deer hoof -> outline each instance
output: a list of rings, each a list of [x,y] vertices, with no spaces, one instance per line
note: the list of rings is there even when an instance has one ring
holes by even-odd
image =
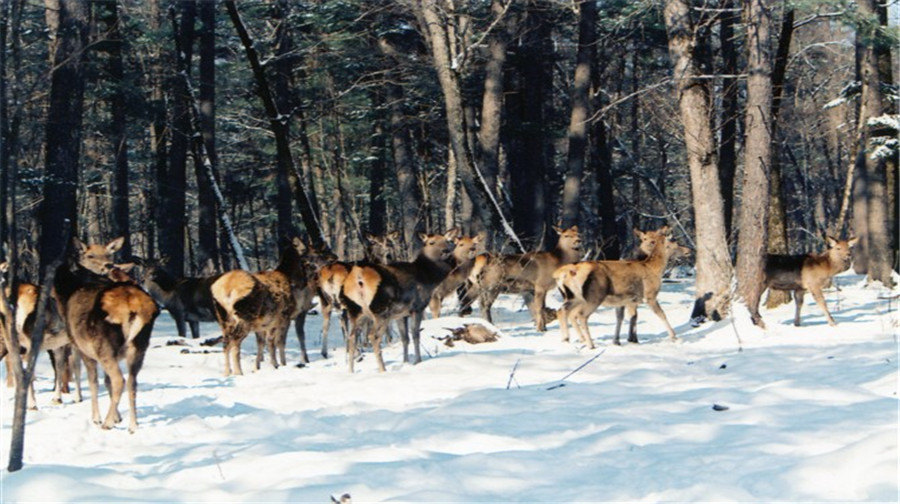
[[[51,404],[58,405],[63,403],[63,401],[59,398],[54,397],[54,398],[51,399]]]

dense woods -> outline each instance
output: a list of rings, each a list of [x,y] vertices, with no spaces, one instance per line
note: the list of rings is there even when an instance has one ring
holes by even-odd
[[[873,0],[612,0],[603,2],[550,0],[241,0],[6,0],[0,4],[0,250],[10,266],[6,285],[24,280],[43,285],[74,237],[93,244],[124,236],[120,254],[143,265],[160,266],[175,278],[272,267],[296,235],[315,251],[329,250],[342,259],[360,259],[371,244],[369,236],[397,232],[400,258],[413,258],[425,233],[443,233],[455,228],[470,236],[483,231],[488,251],[519,252],[553,249],[557,229],[578,226],[587,258],[619,259],[635,246],[633,230],[670,226],[680,242],[690,244],[696,283],[695,320],[724,317],[737,299],[755,307],[763,293],[765,253],[799,254],[824,249],[825,236],[861,238],[854,250],[854,269],[890,287],[898,261],[898,3]]]
[[[854,266],[887,283],[897,255],[897,145],[896,26],[891,26],[890,6],[874,0],[811,2],[665,0],[641,2],[480,1],[164,1],[9,0],[2,5],[0,113],[4,255],[17,250],[18,277],[38,280],[40,267],[61,253],[63,228],[73,222],[75,235],[91,241],[126,235],[125,254],[160,261],[176,276],[234,268],[245,254],[248,268],[271,266],[280,248],[298,233],[344,257],[361,257],[366,232],[400,231],[406,256],[417,247],[417,233],[459,227],[468,232],[487,230],[490,250],[529,250],[551,246],[553,225],[580,225],[592,256],[614,258],[631,246],[631,229],[669,222],[695,251],[698,293],[708,313],[728,310],[734,268],[748,286],[740,295],[755,297],[765,251],[797,253],[821,249],[823,233],[861,236]]]

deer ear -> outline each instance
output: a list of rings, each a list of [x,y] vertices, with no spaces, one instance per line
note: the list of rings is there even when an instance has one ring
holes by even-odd
[[[130,263],[115,264],[114,266],[119,269],[125,272],[129,272],[132,271],[135,266],[135,262],[128,262]]]
[[[419,236],[422,241],[424,242],[428,240],[428,235],[425,233],[418,233]]]
[[[371,242],[371,241],[375,241],[376,237],[374,234],[370,233],[366,233],[364,236],[365,236],[365,239]]]
[[[1,263],[0,264],[0,273],[6,273],[9,269],[9,263],[5,261]]]
[[[298,253],[302,253],[306,252],[307,248],[306,244],[303,241],[300,237],[294,237],[292,240],[292,244],[295,249],[296,249]]]
[[[562,234],[563,230],[564,231],[562,228],[555,226],[551,226],[554,231],[558,234]]]
[[[73,237],[72,242],[75,248],[79,253],[83,253],[87,250],[88,246],[81,241],[81,240],[76,237]]]
[[[847,240],[848,246],[849,247],[853,247],[859,242],[860,238],[861,237],[853,237]]]
[[[665,225],[660,228],[659,228],[658,232],[660,233],[668,236],[670,234],[671,230],[668,225]]]
[[[123,247],[125,238],[123,236],[115,239],[110,242],[106,245],[106,249],[110,254],[114,253],[118,251]]]
[[[487,237],[487,232],[483,230],[482,229],[474,238],[473,236],[473,241],[476,243],[480,243],[485,241]]]
[[[395,230],[391,232],[386,235],[388,239],[392,241],[397,241],[400,237],[400,232]]]
[[[461,231],[456,227],[449,229],[444,235],[446,239],[452,240],[455,239],[461,235]]]
[[[569,231],[571,231],[575,233],[578,233],[579,231],[579,229],[577,225],[573,225],[573,226],[569,228]]]
[[[833,248],[838,242],[838,240],[830,236],[826,236],[826,241],[828,248]]]
[[[642,231],[637,228],[633,228],[633,232],[636,237],[641,238],[642,238],[644,233]]]

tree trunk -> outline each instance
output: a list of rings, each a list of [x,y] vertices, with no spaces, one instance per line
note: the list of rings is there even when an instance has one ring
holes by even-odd
[[[574,77],[572,86],[571,113],[568,131],[567,169],[562,198],[561,226],[566,228],[580,223],[581,189],[587,139],[588,118],[590,114],[590,106],[589,93],[591,82],[592,67],[594,63],[590,50],[596,43],[596,20],[597,16],[596,3],[592,1],[584,1],[579,4],[580,13],[578,26],[579,34]]]
[[[163,217],[160,222],[159,237],[160,254],[168,258],[165,264],[166,270],[176,277],[183,277],[185,273],[184,267],[186,215],[186,168],[190,137],[190,107],[185,80],[175,75],[171,80],[173,99],[171,141],[168,170],[164,178],[160,179],[160,206]],[[173,56],[183,60],[186,72],[190,75],[195,32],[196,4],[193,0],[182,0],[177,3],[181,18],[177,35],[181,53]],[[170,11],[176,7],[172,4]]]
[[[790,9],[784,13],[772,73],[772,102],[771,121],[772,149],[769,176],[770,185],[769,190],[768,246],[766,252],[774,254],[785,254],[789,253],[786,219],[783,197],[781,164],[778,152],[778,120],[782,98],[787,65],[793,30],[794,16],[794,10]],[[789,302],[791,298],[789,291],[770,289],[766,301],[767,308],[773,308]]]
[[[126,108],[123,57],[122,51],[124,43],[120,30],[117,0],[107,0],[104,5],[105,9],[103,16],[107,29],[106,38],[109,43],[108,69],[114,88],[110,103],[112,119],[110,133],[114,148],[115,167],[112,188],[112,210],[113,224],[112,235],[126,237],[121,253],[126,257],[131,257],[129,197],[129,174]]]
[[[772,21],[771,5],[768,0],[748,0],[746,5],[747,17],[747,42],[748,62],[747,97],[745,119],[745,135],[743,188],[739,221],[739,233],[736,271],[739,293],[749,307],[753,323],[764,328],[758,309],[761,294],[764,289],[764,269],[768,238],[769,184],[767,171],[771,165],[773,140],[771,135],[773,94],[772,87],[772,60],[770,36]]]
[[[883,114],[883,102],[880,88],[881,82],[878,65],[877,45],[883,42],[876,31],[879,25],[876,0],[860,0],[858,4],[863,17],[860,29],[865,30],[864,45],[861,49],[860,78],[862,85],[858,128],[860,141],[857,168],[865,171],[867,189],[866,194],[867,259],[869,281],[881,281],[885,286],[892,287],[891,268],[892,255],[889,248],[890,240],[887,204],[886,171],[886,160],[882,158],[872,159],[869,143],[872,136],[868,121]]]
[[[288,19],[290,4],[285,0],[279,0],[274,4],[275,38],[275,59],[273,64],[274,74],[272,81],[272,87],[275,103],[279,112],[286,113],[293,108],[290,91],[290,77],[292,69],[292,60],[290,56],[293,46]],[[290,185],[287,177],[293,167],[282,167],[283,161],[279,159],[279,168],[276,175],[277,240],[280,248],[288,244],[296,233],[292,221],[293,214]],[[284,128],[289,130],[289,126],[285,120]]]
[[[390,128],[394,167],[398,183],[398,196],[401,217],[400,222],[407,254],[412,254],[418,248],[419,214],[422,203],[421,195],[418,189],[415,164],[410,145],[410,135],[403,111],[403,91],[401,85],[394,83],[388,83],[388,100],[390,104]]]
[[[83,59],[88,33],[88,6],[85,0],[61,0],[59,8],[59,28],[54,59],[58,62],[51,75],[51,84],[46,126],[46,168],[41,209],[41,235],[40,244],[41,272],[56,258],[62,256],[68,245],[59,240],[66,230],[74,228],[76,221],[76,190],[80,165],[82,117],[85,81]]]
[[[720,124],[721,128],[721,138],[719,146],[719,171],[721,190],[723,201],[723,209],[727,238],[732,238],[732,228],[734,201],[734,181],[736,170],[736,155],[738,115],[738,79],[734,76],[738,74],[737,52],[735,42],[734,25],[740,18],[740,13],[727,11],[735,7],[735,0],[726,0],[722,7],[727,10],[720,15],[720,44],[722,64],[721,73],[726,76],[722,80],[722,90]]]
[[[898,166],[900,166],[900,156],[895,148],[893,156],[885,160],[886,183],[888,215],[888,228],[890,235],[890,249],[893,255],[891,262],[895,270],[900,271],[900,213],[898,209],[900,193],[900,183],[898,183]],[[885,86],[890,87],[896,84],[893,72],[893,61],[891,53],[892,46],[888,43],[877,44],[875,48],[880,80]],[[876,7],[879,23],[882,28],[890,26],[888,19],[888,10],[886,2],[879,2]],[[887,100],[885,106],[885,113],[891,113],[896,114],[900,113],[900,107],[896,101]],[[894,132],[895,137],[898,132]]]
[[[199,17],[201,24],[199,32],[199,101],[201,134],[214,172],[218,172],[218,162],[216,149],[215,70],[215,39],[216,5],[215,1],[202,1],[199,5]],[[195,163],[195,172],[198,194],[198,240],[196,254],[196,263],[202,272],[208,265],[221,272],[221,263],[217,244],[216,203],[212,188],[206,176],[202,163]]]
[[[674,74],[691,180],[696,240],[696,260],[697,268],[695,317],[705,314],[715,319],[728,314],[730,302],[730,289],[733,272],[726,239],[724,214],[713,133],[710,123],[710,105],[708,80],[699,79],[700,69],[694,49],[695,44],[693,23],[690,16],[690,4],[685,0],[666,0],[664,14],[665,22],[669,36],[669,49],[674,68]]]
[[[385,190],[385,182],[387,169],[386,156],[387,148],[385,144],[384,119],[383,109],[384,103],[383,94],[377,91],[372,92],[373,130],[370,140],[370,155],[371,162],[369,176],[369,203],[368,232],[375,235],[384,235],[387,231],[386,220],[387,208]]]
[[[250,37],[233,0],[229,0],[224,3],[231,19],[240,38],[256,81],[256,91],[262,102],[269,120],[269,125],[276,141],[278,169],[286,172],[290,188],[299,207],[300,213],[312,245],[318,248],[325,248],[325,242],[321,232],[317,216],[312,206],[306,189],[302,183],[297,172],[290,147],[288,134],[289,130],[288,123],[290,116],[280,113],[274,99],[257,52]]]

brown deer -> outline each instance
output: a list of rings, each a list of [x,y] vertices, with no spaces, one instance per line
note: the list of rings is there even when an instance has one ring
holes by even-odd
[[[640,260],[606,261],[590,261],[562,266],[554,272],[553,276],[565,300],[558,314],[563,341],[568,341],[568,322],[572,322],[584,343],[590,348],[594,348],[587,324],[589,316],[601,305],[617,308],[617,322],[614,344],[618,345],[623,314],[627,310],[630,321],[629,342],[637,342],[636,327],[637,306],[645,301],[666,326],[671,340],[678,339],[657,300],[662,281],[662,275],[670,257],[676,254],[690,252],[668,238],[669,228],[665,226],[658,230],[645,232],[634,230],[641,240],[641,250],[650,252],[647,258]]]
[[[794,321],[794,326],[800,326],[800,315],[805,293],[809,291],[825,315],[829,325],[836,326],[835,322],[827,307],[822,289],[829,284],[833,276],[848,269],[851,264],[851,249],[858,243],[859,238],[851,238],[847,240],[838,240],[826,235],[827,250],[822,254],[779,255],[767,254],[765,266],[765,287],[775,289],[792,291],[796,307]],[[751,307],[751,316],[758,321],[760,317],[757,305]]]
[[[125,239],[120,237],[104,245],[86,245],[77,239],[73,240],[77,259],[57,269],[54,285],[55,293],[70,338],[82,356],[87,370],[92,398],[92,418],[95,423],[100,423],[98,403],[97,362],[101,365],[107,377],[110,396],[110,407],[101,427],[108,430],[121,420],[117,407],[124,389],[128,389],[131,416],[128,431],[132,433],[137,430],[136,396],[137,376],[142,366],[154,323],[159,311],[157,305],[148,294],[133,284],[111,281],[108,276],[115,266],[111,258],[123,245]],[[125,359],[128,370],[127,385],[118,363],[119,359]]]
[[[491,306],[500,292],[521,293],[534,296],[528,306],[538,331],[546,331],[547,316],[545,309],[546,293],[554,287],[553,273],[558,267],[579,261],[581,253],[581,240],[577,225],[567,229],[553,228],[559,235],[558,243],[552,251],[541,251],[522,254],[500,255],[482,254],[476,257],[468,278],[468,288],[477,293],[483,316],[492,323]]]
[[[333,261],[320,268],[317,274],[316,286],[321,305],[323,319],[321,356],[327,359],[327,340],[332,312],[338,309],[341,313],[341,329],[347,345],[348,323],[340,296],[343,284],[353,266],[360,262]],[[395,231],[382,236],[370,234],[366,234],[365,258],[363,262],[370,262],[382,264],[392,261],[395,247],[399,238],[399,232]]]
[[[301,351],[301,362],[305,364],[309,362],[305,341],[305,322],[307,315],[314,306],[314,300],[318,295],[318,273],[321,268],[338,259],[328,248],[314,248],[310,247],[303,258],[302,278],[297,278],[298,285],[302,286],[297,292],[298,313],[294,320],[295,330]],[[282,360],[283,358],[283,344],[282,346]]]
[[[240,359],[240,345],[251,331],[256,331],[258,344],[256,364],[257,370],[262,360],[262,345],[268,346],[271,362],[274,367],[278,367],[275,349],[279,349],[282,364],[286,364],[284,350],[286,334],[290,324],[300,312],[298,297],[308,285],[308,268],[304,258],[308,249],[301,239],[295,237],[290,245],[283,250],[279,264],[275,270],[252,273],[241,270],[234,270],[223,274],[210,286],[217,319],[222,329],[225,358],[225,376],[243,374]]]
[[[458,293],[461,304],[460,311],[466,310],[465,300],[469,297],[459,290],[464,289],[469,275],[474,265],[476,255],[482,252],[483,246],[486,236],[486,232],[481,232],[474,236],[454,237],[455,247],[451,256],[452,269],[445,279],[434,289],[430,304],[430,310],[433,318],[440,318],[442,301],[449,295],[453,293]]]
[[[144,273],[143,288],[164,308],[168,310],[175,322],[179,337],[186,337],[186,328],[190,328],[192,338],[197,339],[200,335],[200,322],[216,322],[213,300],[210,287],[221,275],[194,277],[176,278],[162,268],[155,266],[149,266]]]
[[[367,337],[374,349],[379,371],[384,372],[385,368],[381,353],[381,341],[391,320],[404,318],[402,337],[404,362],[409,362],[409,342],[411,333],[414,344],[415,363],[421,362],[420,345],[420,328],[424,310],[428,305],[434,290],[448,274],[451,268],[448,260],[453,248],[452,239],[456,232],[449,232],[445,235],[437,234],[422,234],[423,247],[413,262],[395,262],[385,265],[373,263],[353,265],[343,285],[341,299],[346,308],[351,329],[348,334],[349,356],[354,356],[356,352],[356,331],[365,325]],[[350,371],[354,370],[354,358],[348,358]]]

